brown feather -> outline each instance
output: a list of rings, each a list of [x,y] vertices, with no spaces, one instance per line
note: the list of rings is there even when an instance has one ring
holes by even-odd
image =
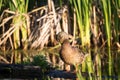
[[[67,39],[65,39],[62,44],[60,52],[60,56],[63,61],[67,64],[73,65],[80,64],[84,61],[84,54],[81,52],[80,51],[78,48],[71,46],[69,40]]]

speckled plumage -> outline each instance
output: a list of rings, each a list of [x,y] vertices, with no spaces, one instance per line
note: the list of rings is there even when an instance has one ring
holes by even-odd
[[[84,61],[84,55],[78,48],[71,46],[69,40],[68,41],[67,39],[63,41],[60,52],[60,56],[63,61],[67,64],[73,65],[80,64]]]
[[[67,33],[63,32],[60,32],[58,35],[58,39],[57,37],[58,41],[60,41],[62,45],[61,44],[60,57],[66,64],[73,65],[77,65],[81,64],[84,60],[84,56],[85,57],[82,51],[79,51],[81,50],[77,48],[72,46],[69,41],[69,37],[68,37]]]

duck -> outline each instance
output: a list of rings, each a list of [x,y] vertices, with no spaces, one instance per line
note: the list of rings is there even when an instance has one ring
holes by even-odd
[[[60,57],[65,64],[71,65],[75,66],[76,72],[78,71],[78,66],[84,62],[85,58],[84,52],[83,52],[78,48],[74,46],[73,47],[70,43],[68,34],[65,32],[62,32],[58,33],[57,37],[58,35],[57,39],[61,44],[61,48],[59,52]]]

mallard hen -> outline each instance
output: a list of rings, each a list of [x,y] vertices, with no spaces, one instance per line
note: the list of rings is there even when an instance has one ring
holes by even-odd
[[[81,64],[84,60],[85,57],[82,51],[79,51],[81,50],[75,47],[70,44],[68,34],[64,32],[60,32],[59,34],[58,32],[58,37],[57,38],[59,42],[60,40],[61,44],[61,49],[59,53],[60,53],[60,57],[63,61],[64,62],[67,64],[72,65],[74,65],[76,67]]]
[[[81,64],[84,60],[84,55],[78,48],[71,46],[71,45],[68,39],[65,39],[62,44],[60,52],[60,56],[63,61],[67,64],[72,65]]]

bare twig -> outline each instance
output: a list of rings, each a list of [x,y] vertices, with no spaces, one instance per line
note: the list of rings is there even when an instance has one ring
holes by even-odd
[[[2,60],[6,63],[9,64],[9,60],[8,62],[4,57],[0,56],[0,60]]]

